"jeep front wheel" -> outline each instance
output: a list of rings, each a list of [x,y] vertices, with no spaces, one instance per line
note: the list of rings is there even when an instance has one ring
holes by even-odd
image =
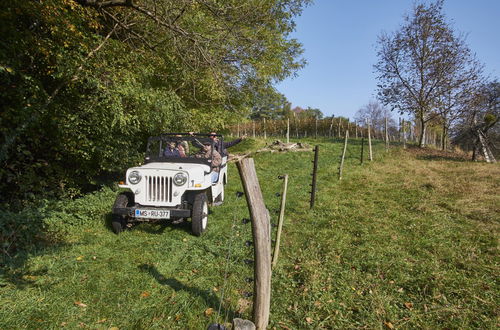
[[[192,209],[192,231],[195,236],[200,236],[206,230],[208,221],[208,207],[207,196],[205,192],[196,195],[194,201]]]
[[[117,208],[123,208],[132,206],[134,202],[133,199],[133,195],[129,193],[120,193],[117,197],[113,206],[113,210]],[[117,234],[119,234],[126,228],[127,222],[126,216],[119,214],[112,214],[112,225],[113,231]]]

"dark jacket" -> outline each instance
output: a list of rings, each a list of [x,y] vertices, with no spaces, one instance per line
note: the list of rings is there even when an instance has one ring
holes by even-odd
[[[177,148],[173,149],[171,149],[167,147],[164,152],[164,156],[167,157],[181,157],[181,155],[178,149]]]

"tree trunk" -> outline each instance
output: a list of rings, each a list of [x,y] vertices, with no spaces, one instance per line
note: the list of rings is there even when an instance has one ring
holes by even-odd
[[[425,137],[426,133],[426,123],[423,117],[423,113],[419,118],[420,122],[420,130],[419,143],[419,147],[421,148],[425,147],[426,143]]]

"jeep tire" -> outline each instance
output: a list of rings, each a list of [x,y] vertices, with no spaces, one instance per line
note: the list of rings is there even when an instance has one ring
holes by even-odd
[[[123,208],[132,206],[134,204],[133,197],[131,193],[124,192],[119,194],[115,200],[113,207],[113,209],[118,208]],[[126,228],[127,222],[126,216],[118,214],[112,214],[112,228],[115,233],[119,234]]]
[[[192,231],[195,236],[200,236],[206,230],[208,221],[208,205],[207,196],[205,192],[200,193],[196,194],[194,200],[192,210]]]

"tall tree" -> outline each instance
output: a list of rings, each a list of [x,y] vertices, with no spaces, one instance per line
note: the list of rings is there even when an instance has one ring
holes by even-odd
[[[0,138],[0,200],[37,195],[55,189],[74,195],[84,185],[96,183],[96,178],[121,169],[139,161],[146,136],[169,130],[190,129],[194,130],[219,129],[247,115],[252,105],[252,98],[272,88],[273,83],[295,73],[304,63],[301,59],[301,45],[289,35],[295,27],[294,19],[310,0],[248,0],[48,0],[40,1],[8,0],[0,14]]]
[[[443,0],[428,4],[422,3],[415,4],[411,13],[404,16],[404,22],[398,30],[391,34],[383,33],[379,36],[377,51],[379,59],[375,66],[379,78],[378,96],[385,105],[390,105],[402,113],[409,113],[413,115],[420,127],[419,146],[425,146],[426,127],[428,122],[438,115],[444,96],[452,91],[459,90],[468,81],[477,79],[481,69],[470,50],[466,45],[464,37],[456,34],[443,13]]]

